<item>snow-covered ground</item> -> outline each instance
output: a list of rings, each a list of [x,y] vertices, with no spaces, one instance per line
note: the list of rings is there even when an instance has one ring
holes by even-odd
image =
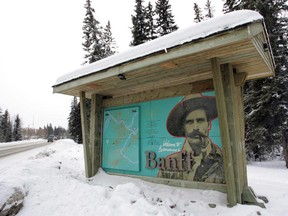
[[[269,200],[266,210],[256,206],[240,205],[230,208],[226,206],[226,195],[220,192],[189,189],[173,187],[146,182],[138,179],[108,175],[101,169],[95,177],[88,179],[84,178],[83,146],[77,144],[70,140],[60,140],[50,145],[0,159],[0,183],[18,186],[27,192],[23,207],[17,216],[77,216],[81,215],[90,216],[101,215],[122,216],[136,215],[138,216],[147,215],[210,216],[256,216],[260,215],[267,216],[288,216],[288,171],[285,167],[283,161],[258,162],[248,165],[248,176],[249,184],[258,195],[266,196]],[[9,192],[0,194],[0,202]]]

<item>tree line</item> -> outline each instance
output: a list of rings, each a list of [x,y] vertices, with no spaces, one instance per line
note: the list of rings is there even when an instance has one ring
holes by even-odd
[[[46,125],[45,125],[36,129],[32,127],[26,127],[21,129],[22,137],[22,138],[26,140],[29,139],[36,139],[41,138],[46,139],[50,136],[48,135],[52,135],[56,138],[55,139],[69,138],[69,136],[68,131],[64,128],[60,126],[56,127],[55,126],[53,127],[51,123]]]
[[[14,121],[12,121],[9,112],[7,108],[4,113],[0,107],[0,142],[6,142],[17,141],[22,140],[21,129],[21,121],[19,115],[17,114]]]
[[[264,18],[276,66],[275,73],[275,77],[252,81],[247,81],[244,87],[245,136],[245,140],[247,152],[247,158],[251,160],[273,158],[283,151],[284,156],[287,162],[286,165],[288,169],[288,153],[287,149],[288,143],[288,81],[287,73],[288,67],[288,38],[287,34],[288,30],[287,5],[286,0],[270,0],[262,1],[240,0],[227,0],[224,2],[223,13],[227,13],[232,11],[246,9],[254,10],[260,13]],[[175,22],[171,6],[168,0],[156,0],[154,9],[150,1],[145,7],[144,0],[135,0],[135,7],[134,12],[131,16],[132,27],[131,28],[132,40],[129,46],[136,46],[177,30],[178,26]],[[91,0],[86,0],[85,8],[86,12],[83,24],[83,35],[84,42],[82,43],[85,54],[84,58],[86,63],[91,63],[116,53],[116,44],[112,34],[110,22],[109,22],[109,28],[102,28],[94,16],[95,11],[91,6]],[[80,111],[79,103],[75,97],[71,104],[71,110],[68,120],[69,125],[68,129],[71,136],[76,142],[82,142]],[[212,0],[206,0],[204,9],[205,15],[202,9],[196,2],[193,7],[194,13],[194,22],[198,23],[213,17],[214,9],[212,5]],[[108,41],[104,46],[103,40]],[[87,104],[89,109],[89,100]]]
[[[7,108],[4,112],[3,112],[0,106],[0,143],[5,142],[19,141],[24,140],[40,138],[46,139],[49,135],[53,135],[58,138],[64,138],[68,137],[68,133],[66,129],[62,127],[58,126],[59,127],[53,127],[51,123],[46,126],[42,127],[40,127],[37,129],[29,127],[22,127],[22,123],[21,119],[18,113],[14,119],[15,120],[12,119],[8,110]]]

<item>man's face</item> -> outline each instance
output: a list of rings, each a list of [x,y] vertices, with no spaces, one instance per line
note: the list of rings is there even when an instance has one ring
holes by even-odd
[[[200,154],[202,149],[206,147],[206,139],[208,136],[209,130],[209,126],[210,126],[205,112],[204,109],[198,109],[193,111],[188,114],[184,121],[184,125],[183,127],[185,132],[185,136],[186,136],[190,145],[196,156]]]

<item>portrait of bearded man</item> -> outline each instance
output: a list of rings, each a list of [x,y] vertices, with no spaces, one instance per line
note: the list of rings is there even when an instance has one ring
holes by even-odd
[[[211,122],[218,117],[217,113],[215,97],[207,96],[203,96],[200,94],[195,94],[187,96],[174,107],[168,116],[166,126],[169,133],[175,137],[185,137],[185,141],[180,152],[176,152],[170,155],[165,158],[169,163],[174,159],[182,163],[181,169],[163,169],[159,168],[158,177],[173,179],[179,179],[191,181],[196,181],[214,183],[225,183],[222,152],[218,145],[214,144],[209,137],[209,133],[211,129]]]

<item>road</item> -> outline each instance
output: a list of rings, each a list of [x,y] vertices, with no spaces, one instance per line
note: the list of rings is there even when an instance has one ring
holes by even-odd
[[[40,139],[42,140],[36,140],[24,142],[14,143],[1,143],[0,146],[0,158],[9,155],[21,152],[32,149],[44,146],[52,143],[48,143],[47,140]]]

